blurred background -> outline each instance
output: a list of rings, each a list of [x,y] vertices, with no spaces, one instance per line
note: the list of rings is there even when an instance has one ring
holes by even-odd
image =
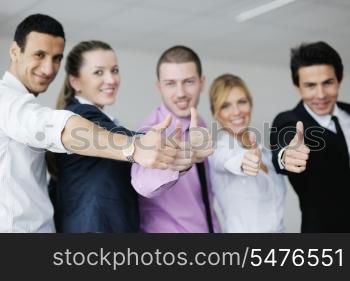
[[[192,48],[201,56],[206,83],[199,107],[200,112],[209,125],[212,120],[209,108],[208,91],[210,84],[217,76],[228,72],[241,76],[247,83],[253,95],[254,103],[253,125],[267,137],[269,132],[264,127],[264,123],[270,124],[277,113],[294,107],[299,100],[299,96],[292,84],[289,68],[290,48],[305,42],[322,40],[327,42],[337,50],[342,57],[345,69],[339,100],[350,102],[350,83],[348,66],[350,62],[350,0],[344,0],[203,0],[116,0],[59,0],[16,0],[10,1],[0,0],[0,73],[6,71],[9,65],[8,49],[13,39],[15,29],[19,22],[29,15],[35,13],[43,13],[53,16],[62,23],[65,29],[67,41],[65,55],[78,42],[91,39],[107,41],[115,49],[119,62],[122,80],[116,104],[107,108],[108,112],[117,117],[123,125],[136,130],[141,122],[160,102],[160,97],[155,87],[156,78],[155,71],[157,60],[164,50],[174,45],[182,44]],[[297,197],[290,187],[288,193],[285,219],[288,232],[300,232],[300,214]],[[39,102],[53,108],[64,79],[64,60],[59,74],[46,93],[40,95]]]

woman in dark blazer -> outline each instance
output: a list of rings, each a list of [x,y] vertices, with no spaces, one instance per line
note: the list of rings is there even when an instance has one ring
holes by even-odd
[[[55,209],[55,220],[57,232],[75,233],[90,232],[101,232],[105,233],[120,232],[137,232],[139,228],[139,214],[136,194],[131,184],[130,173],[131,165],[127,162],[69,154],[48,154],[49,169],[52,174],[50,185],[51,198]],[[67,76],[56,107],[72,111],[110,131],[134,135],[135,133],[118,125],[117,121],[103,111],[103,107],[114,103],[120,81],[118,61],[113,50],[108,44],[98,41],[89,41],[80,43],[72,49],[68,56],[65,68]],[[75,135],[82,148],[87,145],[101,145],[97,143],[88,143],[84,140],[79,138],[78,130]]]

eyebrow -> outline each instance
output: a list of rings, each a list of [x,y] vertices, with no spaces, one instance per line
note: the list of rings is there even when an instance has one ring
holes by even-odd
[[[325,83],[332,82],[336,79],[332,78],[330,78],[325,80],[321,83]]]
[[[322,84],[330,82],[332,82],[336,79],[334,78],[329,78],[325,80],[320,83]],[[307,82],[303,82],[303,85],[315,85],[318,83],[316,82],[311,82],[305,81]]]
[[[94,66],[95,68],[102,69],[107,68],[104,66]],[[119,67],[118,65],[117,65],[115,65],[110,68]]]
[[[303,85],[307,85],[305,86],[310,85],[315,85],[318,83],[314,82],[310,82],[306,81],[307,82],[303,82]]]
[[[197,78],[194,76],[191,77],[189,77],[182,79],[170,79],[172,78],[166,79],[161,80],[165,82],[170,81],[183,81],[195,79]]]

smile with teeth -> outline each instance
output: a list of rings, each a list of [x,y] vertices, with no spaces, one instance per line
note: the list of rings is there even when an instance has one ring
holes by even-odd
[[[243,118],[239,118],[232,120],[231,119],[231,123],[234,125],[240,125],[244,124],[244,118],[242,117]]]
[[[50,77],[40,75],[36,74],[35,75],[39,80],[41,82],[46,83],[50,81]]]
[[[179,107],[177,108],[183,109],[187,109],[189,105],[189,101],[187,100],[183,100],[178,102],[175,104]]]
[[[314,103],[314,107],[315,106],[319,108],[323,108],[327,106],[328,104],[328,102],[320,102],[318,103]]]
[[[100,89],[100,93],[101,92],[105,94],[110,95],[114,94],[115,88],[107,88],[103,89]]]

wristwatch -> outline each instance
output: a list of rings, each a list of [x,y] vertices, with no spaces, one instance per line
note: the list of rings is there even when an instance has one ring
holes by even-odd
[[[133,157],[135,152],[135,139],[140,137],[136,135],[132,137],[132,142],[125,148],[122,151],[123,154],[127,160],[128,161],[132,163],[136,163],[136,162]]]

